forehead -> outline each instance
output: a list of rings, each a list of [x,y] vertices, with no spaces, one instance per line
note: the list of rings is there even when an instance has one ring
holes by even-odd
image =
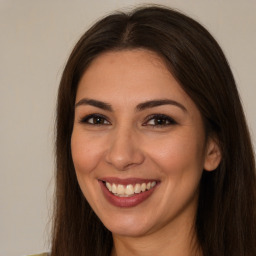
[[[95,59],[84,73],[78,85],[77,100],[79,100],[84,97],[97,97],[98,100],[118,100],[122,103],[126,103],[131,100],[140,101],[150,100],[156,98],[175,98],[176,100],[185,101],[190,100],[188,96],[170,72],[161,58],[155,53],[151,51],[139,49],[134,50],[128,50],[116,51],[104,53]]]

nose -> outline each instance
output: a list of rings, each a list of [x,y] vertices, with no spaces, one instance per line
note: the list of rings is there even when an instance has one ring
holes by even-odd
[[[119,171],[123,171],[135,166],[139,165],[143,163],[145,158],[143,152],[140,147],[139,142],[138,133],[136,137],[136,132],[131,129],[127,128],[121,128],[112,133],[111,137],[107,152],[106,153],[106,162],[114,167]]]

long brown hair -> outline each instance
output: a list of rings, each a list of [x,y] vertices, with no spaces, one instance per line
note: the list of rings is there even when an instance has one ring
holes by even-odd
[[[220,47],[207,30],[194,20],[176,11],[163,7],[152,6],[137,9],[129,13],[115,13],[106,17],[99,21],[84,34],[76,45],[67,62],[60,84],[58,98],[56,128],[56,193],[52,240],[52,256],[94,256],[109,256],[113,245],[111,233],[103,225],[93,211],[81,192],[76,177],[71,155],[70,141],[71,137],[74,117],[74,106],[78,82],[92,61],[103,52],[126,49],[143,48],[156,52],[166,63],[172,74],[195,103],[202,114],[208,136],[215,136],[219,141],[222,153],[222,160],[218,168],[213,172],[203,172],[202,179],[200,184],[199,201],[196,222],[196,232],[199,245],[204,256],[256,256],[256,215],[255,211],[256,193],[255,162],[251,141],[234,79],[227,61]]]

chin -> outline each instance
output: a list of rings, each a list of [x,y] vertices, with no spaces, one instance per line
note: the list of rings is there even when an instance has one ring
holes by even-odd
[[[103,223],[109,231],[110,231],[114,234],[122,236],[136,237],[145,235],[149,233],[153,228],[152,221],[145,219],[145,215],[141,214],[140,215],[142,216],[126,216],[128,215],[115,216],[110,220],[103,220]]]
[[[129,226],[129,227],[126,225],[120,225],[116,226],[112,226],[108,228],[112,233],[113,234],[120,236],[133,237],[138,237],[143,236],[149,233],[145,227],[139,227],[135,225]]]

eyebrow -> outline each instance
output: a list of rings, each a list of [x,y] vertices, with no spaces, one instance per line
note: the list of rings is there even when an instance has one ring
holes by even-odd
[[[82,98],[84,99],[82,99],[78,102],[75,104],[75,108],[76,107],[83,105],[89,105],[94,106],[101,109],[105,110],[110,111],[112,112],[113,110],[111,105],[107,103],[100,101],[92,99]]]
[[[178,107],[184,111],[185,112],[187,112],[187,109],[180,103],[176,101],[169,99],[159,99],[157,100],[152,100],[141,103],[137,105],[136,109],[139,111],[145,110],[146,109],[155,107],[165,105],[172,105]]]
[[[178,107],[185,112],[187,112],[187,109],[180,103],[176,101],[169,99],[158,99],[156,100],[151,100],[141,103],[136,106],[136,111],[142,111],[146,109],[160,106],[165,105],[172,105]],[[111,104],[97,100],[85,98],[84,98],[75,104],[75,108],[76,107],[83,105],[89,105],[108,111],[113,112],[113,108],[112,108]]]

